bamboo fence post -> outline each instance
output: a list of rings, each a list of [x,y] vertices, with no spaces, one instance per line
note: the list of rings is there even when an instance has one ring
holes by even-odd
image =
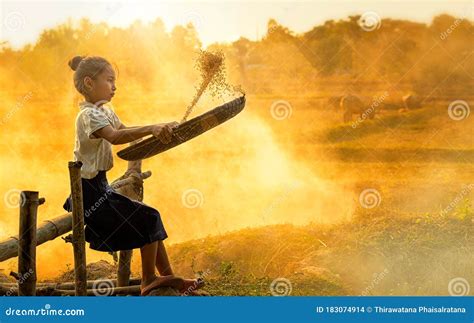
[[[73,238],[74,261],[75,281],[76,284],[75,289],[75,296],[87,296],[87,284],[86,261],[85,241],[84,224],[84,215],[82,193],[82,188],[81,171],[82,163],[79,161],[68,163],[70,178],[73,222],[72,220]]]
[[[119,260],[117,272],[117,286],[122,287],[129,286],[130,280],[131,271],[130,269],[133,250],[121,250],[119,253]],[[130,188],[134,187],[138,184],[134,184],[134,179],[129,176],[133,172],[140,176],[143,180],[142,171],[142,160],[137,160],[135,161],[129,161],[127,164],[127,172],[125,173],[128,177],[123,180],[133,180],[130,184]],[[127,187],[117,187],[117,183],[112,183],[116,185],[116,189],[122,194],[136,200],[143,201],[143,183],[139,184],[140,194],[137,194],[137,191],[133,189],[127,189]],[[130,142],[130,146],[144,140],[141,138],[131,143]],[[151,172],[147,172],[147,177],[151,176]]]
[[[119,253],[119,261],[117,273],[117,286],[120,287],[129,286],[130,282],[130,276],[131,272],[130,268],[131,264],[131,259],[133,254],[133,250],[121,250]]]
[[[36,296],[36,283],[37,279],[36,268],[36,252],[37,238],[36,234],[37,218],[37,207],[45,202],[44,198],[39,199],[39,192],[35,191],[22,191],[20,197],[20,208],[19,231],[18,253],[19,257],[18,262],[18,271],[20,278],[18,282],[18,296]]]

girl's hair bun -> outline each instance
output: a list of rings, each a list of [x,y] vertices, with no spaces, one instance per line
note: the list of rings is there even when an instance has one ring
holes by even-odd
[[[83,60],[84,56],[76,56],[69,60],[68,64],[73,71],[77,71],[76,70],[80,62]]]

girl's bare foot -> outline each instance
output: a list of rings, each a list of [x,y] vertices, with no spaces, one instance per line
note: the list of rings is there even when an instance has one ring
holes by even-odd
[[[180,293],[183,294],[189,295],[190,294],[196,290],[203,287],[205,284],[204,280],[201,278],[197,278],[199,279],[185,279],[183,280],[183,284],[181,288],[179,290]]]
[[[144,296],[148,295],[153,289],[160,287],[171,287],[176,289],[180,289],[185,284],[183,278],[172,275],[165,276],[155,276],[151,278],[153,279],[142,281],[141,286],[141,295]]]

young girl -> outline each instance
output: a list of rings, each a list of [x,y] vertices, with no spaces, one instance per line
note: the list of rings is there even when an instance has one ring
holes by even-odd
[[[112,109],[104,105],[112,99],[116,91],[114,70],[109,62],[101,57],[84,57],[76,56],[68,64],[74,72],[74,84],[79,93],[84,96],[85,101],[80,104],[75,126],[76,131],[75,138],[74,160],[82,162],[81,172],[85,221],[85,238],[91,249],[103,251],[114,251],[141,248],[142,270],[141,295],[147,295],[153,289],[160,286],[170,286],[178,289],[183,293],[201,287],[202,280],[186,279],[175,276],[171,268],[163,241],[167,236],[158,210],[120,194],[110,187],[105,173],[113,167],[112,145],[129,143],[148,135],[153,135],[166,144],[172,139],[172,131],[179,123],[174,122],[132,127],[126,127]],[[70,195],[63,206],[68,212],[73,211]],[[155,267],[161,275],[155,275]]]

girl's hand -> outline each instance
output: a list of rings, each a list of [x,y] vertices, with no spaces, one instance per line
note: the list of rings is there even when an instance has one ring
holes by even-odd
[[[172,139],[172,135],[173,131],[172,128],[169,123],[164,123],[166,124],[157,124],[152,126],[152,134],[157,138],[164,144],[170,143]]]

